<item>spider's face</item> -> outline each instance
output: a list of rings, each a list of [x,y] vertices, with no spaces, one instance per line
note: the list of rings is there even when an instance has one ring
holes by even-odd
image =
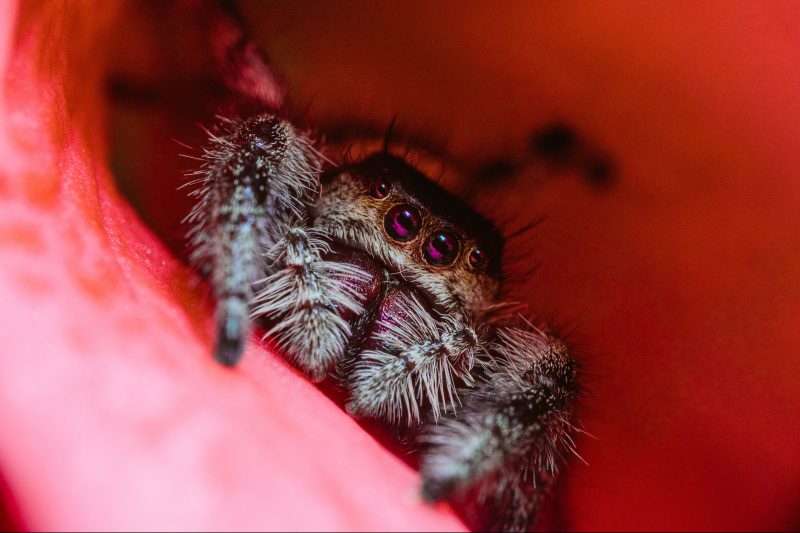
[[[390,272],[399,276],[425,294],[435,306],[450,313],[463,313],[474,319],[480,318],[495,300],[500,287],[501,271],[502,238],[493,225],[435,184],[401,158],[385,153],[377,153],[356,164],[334,170],[322,179],[321,194],[312,212],[313,225],[329,234],[340,244],[363,251],[384,264]]]

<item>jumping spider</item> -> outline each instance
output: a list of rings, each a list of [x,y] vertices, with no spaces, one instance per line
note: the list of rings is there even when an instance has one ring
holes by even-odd
[[[524,530],[533,527],[542,500],[555,479],[562,450],[573,450],[573,404],[578,390],[576,365],[564,343],[507,308],[500,298],[503,276],[501,261],[504,240],[494,225],[443,189],[402,158],[383,148],[361,160],[332,165],[309,136],[291,124],[271,102],[261,102],[264,111],[245,118],[224,118],[210,130],[210,140],[194,180],[196,205],[188,216],[194,264],[209,277],[217,303],[215,359],[231,367],[239,361],[253,318],[266,325],[268,339],[298,368],[316,382],[333,375],[349,392],[348,410],[354,415],[376,418],[405,429],[420,444],[421,493],[426,500],[467,499],[488,510],[480,527],[507,530]],[[227,85],[243,98],[257,101],[253,73],[269,72],[262,56],[228,18],[220,18],[216,47],[228,65]]]

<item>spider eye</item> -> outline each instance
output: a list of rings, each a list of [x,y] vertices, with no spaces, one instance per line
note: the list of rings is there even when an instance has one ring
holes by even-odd
[[[454,234],[443,231],[439,231],[430,236],[425,244],[423,252],[427,260],[431,265],[438,266],[445,266],[451,264],[455,259],[458,253],[459,245],[458,239]]]
[[[421,224],[421,216],[418,210],[411,205],[401,204],[393,207],[386,215],[384,221],[384,227],[388,235],[392,238],[398,241],[405,242],[412,240],[418,234]]]
[[[468,259],[470,266],[474,269],[479,269],[484,267],[488,262],[488,256],[482,249],[478,248],[474,248],[470,253]]]
[[[369,186],[369,194],[374,198],[378,199],[382,199],[388,196],[391,190],[391,184],[383,180],[377,179],[376,180],[372,180]]]

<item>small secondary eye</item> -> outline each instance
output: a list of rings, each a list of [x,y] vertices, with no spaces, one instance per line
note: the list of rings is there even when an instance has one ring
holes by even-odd
[[[388,235],[397,241],[406,242],[411,240],[417,236],[421,225],[421,216],[418,210],[411,205],[401,204],[393,207],[386,215],[384,221],[384,227]]]
[[[443,231],[439,231],[430,236],[425,244],[423,252],[427,260],[431,265],[438,266],[445,266],[451,264],[455,259],[458,253],[459,245],[458,239],[454,234]]]
[[[468,259],[470,266],[474,269],[478,269],[483,268],[487,264],[488,260],[488,256],[483,250],[479,248],[475,248],[469,253]]]
[[[383,180],[377,179],[371,181],[369,188],[369,194],[373,197],[377,199],[382,199],[388,196],[391,190],[391,184]]]

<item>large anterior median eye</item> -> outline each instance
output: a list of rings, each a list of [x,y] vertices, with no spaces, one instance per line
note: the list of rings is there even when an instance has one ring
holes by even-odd
[[[458,254],[459,246],[458,238],[454,234],[443,231],[438,231],[431,235],[425,243],[423,250],[426,259],[431,265],[438,266],[445,266],[451,264],[455,259]]]
[[[418,210],[411,205],[401,204],[393,207],[386,215],[384,221],[384,227],[388,235],[392,238],[398,241],[405,242],[412,240],[417,236],[421,225],[421,216]]]

